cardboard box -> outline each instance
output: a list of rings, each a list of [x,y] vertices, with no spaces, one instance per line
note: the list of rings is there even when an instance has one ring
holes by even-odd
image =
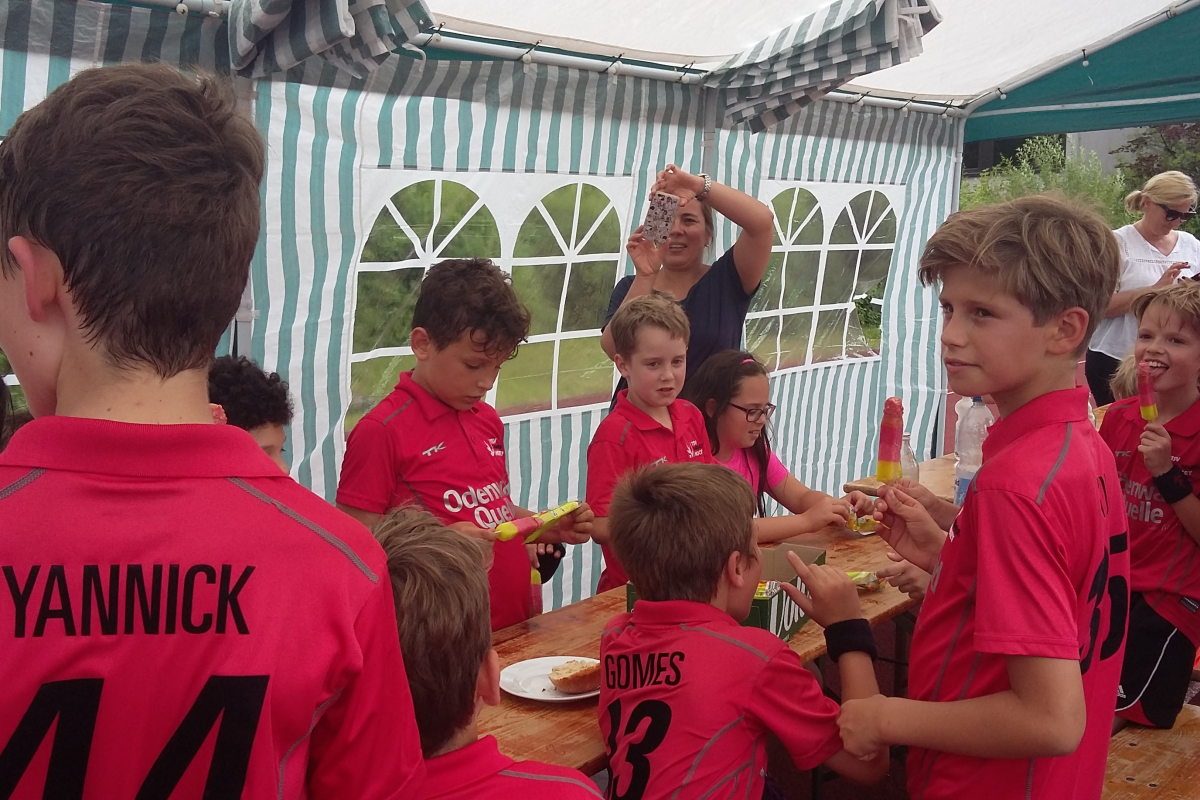
[[[809,618],[788,596],[783,590],[779,589],[771,597],[754,599],[749,614],[742,624],[767,630],[785,641],[802,628]],[[787,560],[786,552],[795,551],[805,564],[825,564],[826,550],[799,545],[781,544],[771,548],[762,549],[763,565],[761,581],[790,582],[807,593],[805,588]],[[633,583],[626,583],[627,609],[631,611],[638,597]]]

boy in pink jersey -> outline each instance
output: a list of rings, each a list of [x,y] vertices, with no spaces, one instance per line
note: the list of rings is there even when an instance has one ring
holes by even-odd
[[[618,310],[608,325],[616,351],[615,365],[629,386],[619,392],[612,411],[601,421],[588,448],[586,497],[596,516],[592,537],[602,545],[605,567],[598,584],[598,593],[626,584],[627,576],[608,539],[608,507],[619,479],[632,470],[645,465],[686,462],[712,463],[704,420],[698,408],[678,397],[686,375],[686,357],[691,328],[684,310],[667,294],[655,292],[629,301]]]
[[[517,297],[509,278],[488,259],[452,259],[432,266],[424,278],[413,312],[411,342],[417,362],[412,372],[401,373],[397,387],[358,423],[349,436],[337,494],[337,506],[372,528],[389,509],[415,502],[459,531],[483,540],[493,547],[494,564],[490,572],[492,630],[525,621],[533,614],[530,581],[534,555],[519,537],[500,543],[493,530],[500,523],[535,513],[513,504],[505,455],[503,422],[485,399],[505,362],[510,359],[529,331],[530,315]],[[590,535],[594,515],[586,503],[538,539],[540,543],[584,543]]]
[[[516,762],[500,753],[494,737],[477,735],[477,715],[483,705],[500,705],[500,670],[498,653],[492,648],[487,579],[483,570],[488,545],[448,529],[428,513],[410,506],[392,510],[374,530],[387,555],[402,648],[426,761],[427,777],[421,798],[428,800],[468,800],[475,798],[526,800],[594,800],[600,796],[593,782],[576,770],[530,761]]]
[[[836,723],[838,708],[786,643],[767,631],[739,625],[749,612],[763,567],[752,524],[756,505],[752,489],[740,475],[717,464],[673,464],[637,470],[621,481],[611,502],[609,520],[612,544],[630,576],[639,598],[631,613],[618,615],[607,623],[601,639],[602,674],[599,717],[609,759],[609,797],[685,800],[719,797],[763,797],[768,733],[779,738],[801,770],[824,764],[855,781],[872,783],[887,774],[887,749],[879,749],[863,761],[844,752]],[[857,592],[845,573],[826,566],[807,567],[791,553],[789,557],[813,599],[788,584],[783,589],[825,628],[830,655],[838,663],[845,697],[868,697],[878,692],[872,661],[875,651],[870,627],[863,618]]]
[[[1158,417],[1149,423],[1142,417],[1137,396],[1114,403],[1105,415],[1100,434],[1115,453],[1130,534],[1131,594],[1128,638],[1116,711],[1121,719],[1170,729],[1185,700],[1200,637],[1200,502],[1195,493],[1200,486],[1200,335],[1200,284],[1188,281],[1136,298],[1131,309],[1140,322],[1134,351],[1137,361],[1150,366]]]
[[[1075,388],[1076,363],[1115,289],[1120,257],[1110,230],[1096,214],[1052,197],[1036,196],[953,214],[930,239],[922,256],[920,277],[925,284],[939,283],[943,313],[942,352],[951,390],[966,396],[992,395],[1001,415],[984,442],[983,463],[948,534],[915,499],[896,489],[885,490],[876,516],[887,526],[879,532],[903,557],[933,574],[912,641],[908,699],[876,697],[844,703],[839,723],[848,751],[867,752],[888,744],[909,744],[908,787],[913,800],[972,797],[1093,800],[1101,794],[1124,641],[1128,601],[1129,549],[1119,483],[1112,455],[1087,418],[1087,388]]]
[[[0,458],[0,739],[0,796],[19,798],[245,797],[400,798],[417,790],[424,772],[403,670],[383,553],[368,531],[286,477],[244,430],[212,423],[206,377],[216,345],[239,305],[258,235],[263,143],[223,78],[190,77],[164,65],[131,64],[83,71],[19,117],[0,146],[0,343],[11,360],[37,419],[18,432]]]
[[[292,422],[293,410],[288,384],[275,371],[269,374],[246,357],[229,355],[217,358],[208,373],[208,390],[210,403],[219,405],[227,423],[247,431],[265,453],[285,473],[291,473],[285,456],[286,428]]]

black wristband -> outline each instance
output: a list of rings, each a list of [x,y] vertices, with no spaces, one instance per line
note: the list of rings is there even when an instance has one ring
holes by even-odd
[[[828,653],[834,662],[838,661],[842,654],[853,651],[866,652],[873,660],[877,658],[877,650],[870,624],[863,618],[842,621],[832,624],[824,630]]]
[[[1174,504],[1192,494],[1192,485],[1179,466],[1174,465],[1166,473],[1152,478],[1156,487],[1168,504]]]

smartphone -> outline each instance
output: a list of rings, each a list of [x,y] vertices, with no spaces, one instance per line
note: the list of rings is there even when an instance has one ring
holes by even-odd
[[[657,245],[664,243],[669,237],[680,203],[680,197],[660,191],[653,194],[651,198],[649,208],[642,229],[643,236]]]

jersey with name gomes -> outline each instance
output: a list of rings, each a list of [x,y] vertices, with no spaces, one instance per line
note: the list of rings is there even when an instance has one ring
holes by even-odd
[[[1187,636],[1194,645],[1200,645],[1200,545],[1183,528],[1179,518],[1157,489],[1138,448],[1145,424],[1140,415],[1140,406],[1137,397],[1114,403],[1106,414],[1101,429],[1101,435],[1113,451],[1123,490],[1130,534],[1131,591],[1144,593],[1152,608]],[[1171,438],[1171,459],[1190,480],[1194,492],[1200,489],[1200,403],[1195,403],[1182,414],[1166,423],[1165,427]]]
[[[502,422],[493,407],[481,401],[467,411],[458,411],[430,394],[413,380],[411,372],[402,373],[394,390],[356,424],[349,437],[337,493],[338,503],[378,514],[411,502],[422,506],[444,523],[467,522],[486,529],[513,519]],[[524,621],[531,616],[530,561],[522,539],[494,543],[494,563],[489,573],[492,630]]]
[[[731,616],[708,604],[685,601],[650,602],[639,599],[632,612],[616,616],[606,624],[601,641],[601,679],[599,721],[610,764],[609,797],[651,800],[701,800],[705,798],[757,798],[763,796],[767,734],[778,736],[800,769],[812,769],[843,749],[837,726],[838,706],[823,694],[815,679],[785,642],[763,630],[740,626]]]
[[[384,555],[367,530],[281,473],[246,432],[228,425],[139,425],[61,417],[37,419],[18,432],[0,458],[0,741],[0,796],[18,798],[142,798],[223,797],[394,798],[417,791],[424,769],[400,651]]]
[[[1128,540],[1119,485],[1112,455],[1087,418],[1087,388],[1050,392],[1029,402],[992,426],[983,446],[983,462],[942,551],[918,619],[911,650],[910,697],[917,700],[948,702],[1009,691],[1007,657],[1024,656],[1078,661],[1086,705],[1086,730],[1074,754],[1057,758],[985,759],[910,747],[907,778],[910,798],[1022,797],[1034,800],[1095,800],[1101,794],[1124,646],[1128,605]]]
[[[597,517],[606,517],[616,485],[627,472],[648,465],[694,461],[704,463],[713,463],[703,417],[697,408],[689,402],[677,399],[668,407],[673,429],[666,428],[632,403],[626,389],[619,392],[615,407],[600,423],[588,447],[586,499]],[[609,545],[602,545],[605,566],[597,591],[601,592],[624,585],[629,579]]]

